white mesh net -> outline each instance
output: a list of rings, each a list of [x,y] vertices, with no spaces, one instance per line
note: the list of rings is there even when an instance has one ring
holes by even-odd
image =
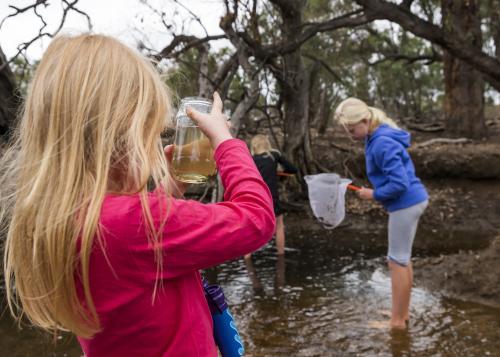
[[[304,177],[308,187],[310,205],[315,216],[323,225],[326,229],[332,229],[336,227],[342,222],[345,217],[345,194],[348,186],[352,180],[345,179],[334,173],[323,173],[315,175],[308,175]]]

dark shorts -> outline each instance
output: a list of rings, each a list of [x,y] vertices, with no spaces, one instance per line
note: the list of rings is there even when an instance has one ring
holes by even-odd
[[[281,204],[279,200],[273,200],[273,204],[275,216],[277,217],[283,214],[284,212],[284,211]]]

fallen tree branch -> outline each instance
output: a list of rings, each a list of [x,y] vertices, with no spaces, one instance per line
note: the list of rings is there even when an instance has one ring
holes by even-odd
[[[441,124],[425,124],[407,123],[406,126],[410,129],[423,132],[435,132],[444,131],[445,127]]]
[[[350,153],[351,151],[350,149],[334,143],[330,143],[330,146],[343,152]]]
[[[415,145],[415,148],[420,148],[425,147],[436,144],[464,144],[472,142],[472,140],[465,138],[450,139],[448,138],[435,138]]]

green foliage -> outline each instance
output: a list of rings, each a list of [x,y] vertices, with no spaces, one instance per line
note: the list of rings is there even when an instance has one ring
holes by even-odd
[[[39,61],[36,61],[32,63],[28,61],[23,57],[18,56],[10,65],[11,69],[14,74],[16,82],[18,86],[20,92],[23,97],[25,96],[27,92],[28,86],[33,76]]]
[[[367,25],[354,28],[343,28],[332,31],[320,33],[309,39],[300,49],[307,71],[317,71],[311,86],[311,105],[313,114],[322,92],[326,93],[328,105],[331,109],[342,99],[348,96],[356,96],[384,109],[396,118],[424,118],[441,111],[443,92],[443,71],[440,49],[434,49],[428,41],[421,39],[386,21],[377,21]],[[261,0],[258,4],[256,17],[240,12],[238,29],[263,45],[279,44],[287,40],[282,37],[281,26],[283,21],[277,7],[267,0]],[[353,0],[310,0],[304,2],[303,16],[304,28],[361,9]],[[177,63],[169,83],[175,88],[180,96],[196,90],[197,73],[192,69],[197,67],[197,52],[193,50],[183,56],[182,60],[190,64]],[[481,2],[485,45],[490,53],[494,52],[495,20],[491,15],[499,13],[493,5],[495,0]],[[441,0],[415,0],[412,5],[412,11],[427,20],[439,25],[441,21]],[[233,79],[229,89],[229,96],[232,100],[230,106],[234,107],[242,97],[249,82],[245,74],[240,70]],[[258,104],[263,104],[264,97],[276,104],[279,100],[280,86],[273,79],[271,84],[266,84]],[[209,65],[212,72],[232,48],[225,48],[211,55]],[[277,58],[276,63],[281,64],[283,59]],[[264,93],[269,88],[272,93]]]
[[[427,112],[439,111],[441,104],[439,100],[443,92],[442,64],[438,61],[427,64],[423,61],[395,60],[395,56],[405,56],[409,58],[425,55],[433,56],[431,45],[425,41],[405,32],[396,26],[391,26],[386,22],[378,22],[373,24],[356,29],[341,29],[334,32],[319,34],[305,44],[302,50],[305,55],[312,55],[325,63],[331,70],[327,70],[323,65],[318,81],[321,86],[334,88],[333,93],[338,93],[341,98],[331,97],[332,106],[338,100],[348,96],[353,96],[361,98],[376,106],[380,106],[396,117],[420,117],[425,116]]]
[[[198,94],[198,51],[194,49],[191,49],[180,56],[174,65],[168,71],[166,75],[166,83],[173,91],[175,102],[181,98]]]

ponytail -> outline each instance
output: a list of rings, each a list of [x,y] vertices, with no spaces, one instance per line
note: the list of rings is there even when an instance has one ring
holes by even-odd
[[[335,120],[342,125],[351,125],[359,123],[362,120],[367,119],[371,121],[371,128],[374,129],[380,125],[384,124],[397,129],[398,127],[395,121],[387,116],[385,112],[377,108],[369,107],[366,103],[359,99],[351,97],[346,99],[339,104],[335,112]]]
[[[393,128],[399,129],[397,128],[399,128],[395,121],[387,116],[385,112],[377,108],[373,107],[368,107],[370,112],[371,112],[371,124],[372,128],[375,128],[383,124],[385,124]]]

